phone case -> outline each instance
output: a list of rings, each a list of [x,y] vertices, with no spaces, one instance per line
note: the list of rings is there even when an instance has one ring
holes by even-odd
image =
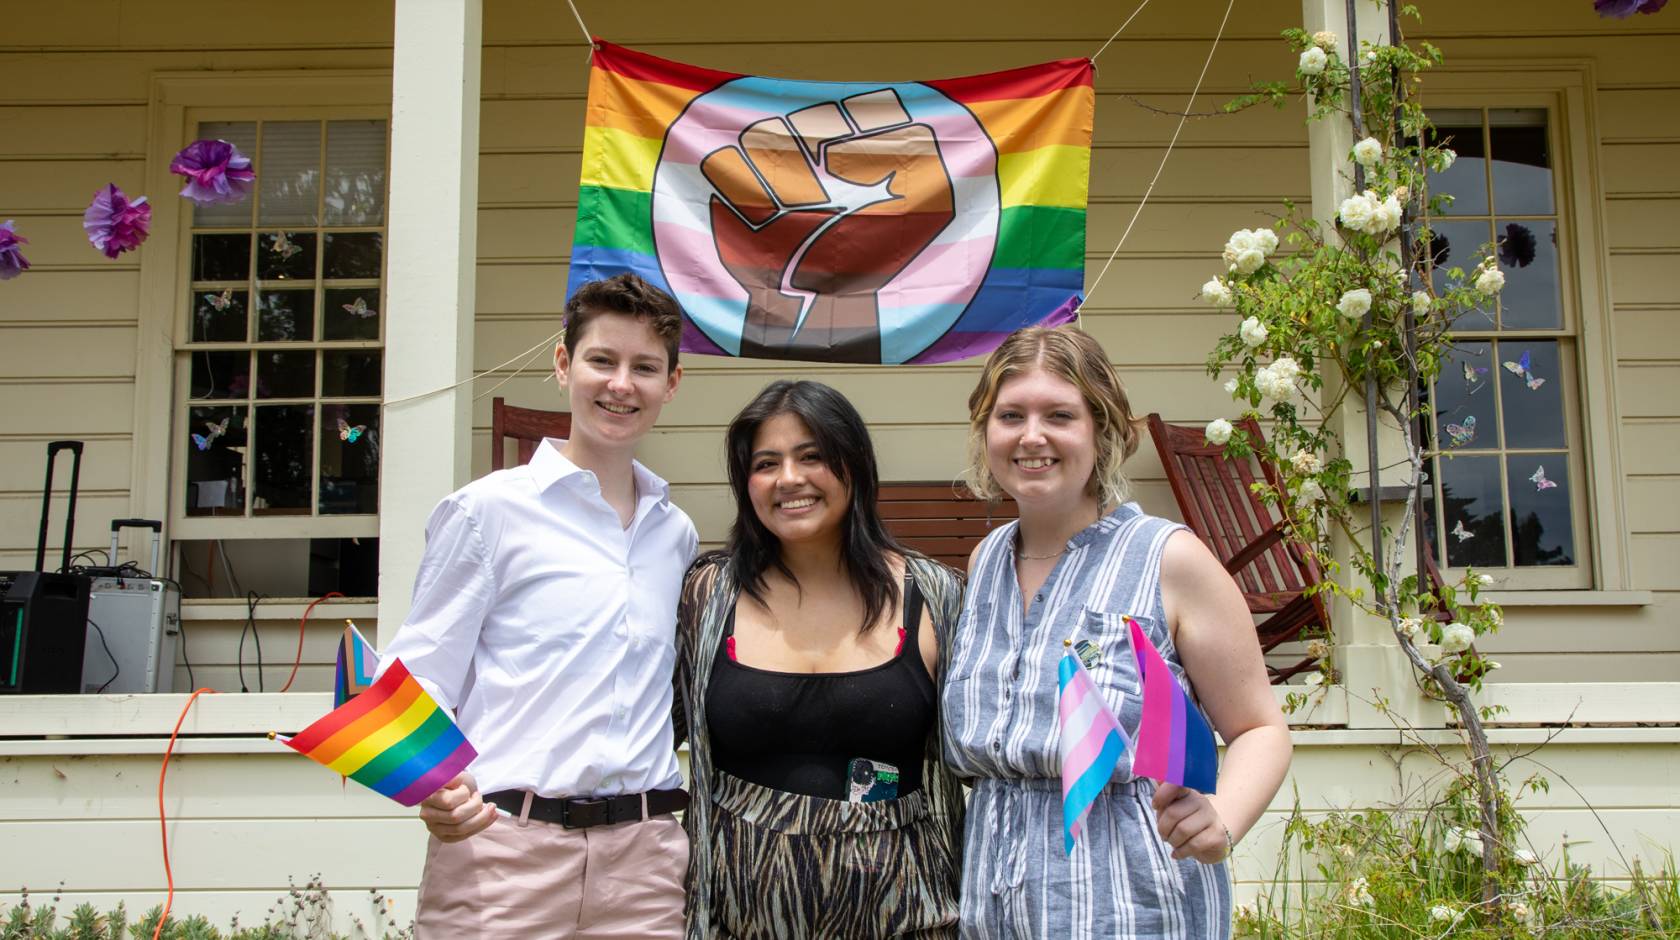
[[[900,775],[898,768],[888,763],[862,758],[855,758],[850,761],[848,769],[848,802],[867,803],[897,798]]]

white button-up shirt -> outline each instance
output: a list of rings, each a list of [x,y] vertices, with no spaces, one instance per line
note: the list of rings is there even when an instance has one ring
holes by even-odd
[[[668,484],[635,462],[637,507],[627,529],[603,496],[597,478],[564,458],[552,438],[539,445],[530,464],[489,474],[442,500],[431,516],[409,616],[381,656],[381,669],[398,657],[440,704],[454,711],[463,733],[479,753],[469,768],[483,792],[525,788],[543,796],[608,796],[681,786],[670,721],[676,608],[683,574],[697,552],[698,537],[690,518],[670,501]]]

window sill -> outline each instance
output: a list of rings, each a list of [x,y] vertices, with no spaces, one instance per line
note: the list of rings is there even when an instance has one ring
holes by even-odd
[[[1619,591],[1579,590],[1559,590],[1555,591],[1529,590],[1497,591],[1482,591],[1479,596],[1505,607],[1644,607],[1653,603],[1653,592],[1641,590]]]
[[[244,620],[247,614],[246,600],[239,598],[201,598],[182,601],[182,620],[189,622]],[[311,615],[311,619],[326,622],[329,618],[373,619],[377,617],[378,604],[376,599],[351,599],[341,600],[334,598],[318,604]],[[265,599],[259,602],[256,612],[258,620],[300,620],[313,599],[284,598],[275,600]]]

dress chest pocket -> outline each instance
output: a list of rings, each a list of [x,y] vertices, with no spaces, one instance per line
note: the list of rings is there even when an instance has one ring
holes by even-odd
[[[1083,628],[1079,637],[1096,647],[1098,657],[1096,665],[1087,667],[1098,686],[1108,692],[1133,697],[1141,693],[1141,678],[1137,657],[1133,648],[1126,614],[1087,608],[1084,612]],[[1162,625],[1152,618],[1133,617],[1157,646]]]

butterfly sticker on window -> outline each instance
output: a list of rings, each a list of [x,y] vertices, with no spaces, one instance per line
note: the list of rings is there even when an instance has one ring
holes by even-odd
[[[288,261],[304,249],[290,241],[285,232],[280,232],[275,235],[270,247],[271,252],[279,255],[283,261]]]
[[[346,313],[359,318],[366,318],[376,316],[377,310],[370,308],[363,297],[357,296],[352,304],[340,304]]]
[[[1537,491],[1543,491],[1547,489],[1555,488],[1559,485],[1556,482],[1549,480],[1546,476],[1543,465],[1538,465],[1536,471],[1528,478],[1531,482],[1535,483]]]
[[[1454,527],[1449,533],[1457,538],[1457,540],[1461,543],[1474,537],[1474,533],[1465,528],[1464,521],[1460,518],[1456,523]]]
[[[210,306],[215,310],[219,312],[225,311],[231,306],[233,299],[232,295],[234,291],[231,288],[223,290],[219,295],[212,295],[206,298]]]
[[[1484,385],[1482,377],[1489,373],[1489,367],[1483,366],[1476,366],[1466,361],[1461,364],[1465,385],[1473,393],[1480,390]]]
[[[205,422],[207,433],[203,435],[195,433],[191,434],[192,440],[199,451],[207,451],[216,439],[225,435],[228,429],[231,416],[216,422]]]
[[[1522,378],[1530,390],[1537,390],[1546,383],[1546,379],[1534,376],[1531,370],[1531,352],[1525,350],[1518,361],[1505,361],[1501,364],[1509,372]]]
[[[366,425],[351,425],[341,417],[336,420],[340,440],[351,444],[357,443],[367,430]]]
[[[1460,447],[1470,443],[1475,439],[1477,419],[1473,414],[1466,417],[1462,423],[1448,423],[1445,428],[1451,447]]]

